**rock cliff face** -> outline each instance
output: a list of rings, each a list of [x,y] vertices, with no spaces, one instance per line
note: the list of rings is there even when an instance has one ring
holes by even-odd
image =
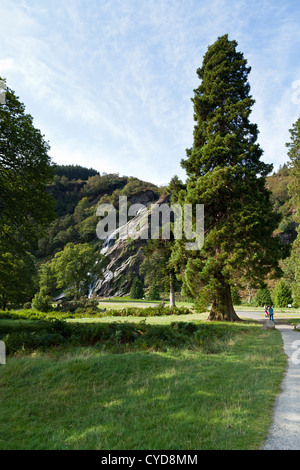
[[[169,201],[169,196],[162,197],[158,200],[154,200],[152,191],[147,191],[133,197],[130,202],[136,204],[142,204],[146,207],[140,210],[135,217],[130,220],[126,225],[120,227],[105,240],[101,251],[108,259],[108,264],[104,273],[104,277],[95,282],[91,289],[90,295],[96,295],[102,297],[122,296],[129,293],[133,279],[139,272],[140,265],[145,257],[143,251],[149,237],[150,223],[150,217],[152,204],[167,204]]]

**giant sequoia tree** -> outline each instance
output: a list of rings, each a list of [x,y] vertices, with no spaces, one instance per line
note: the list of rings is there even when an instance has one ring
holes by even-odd
[[[195,91],[193,100],[195,125],[193,147],[187,150],[187,159],[181,162],[188,175],[186,189],[177,194],[180,204],[204,204],[205,212],[205,230],[204,245],[201,250],[186,251],[183,241],[177,241],[172,256],[173,263],[180,270],[186,293],[212,304],[209,319],[214,320],[239,320],[232,305],[231,286],[241,284],[244,280],[252,285],[261,285],[268,275],[279,275],[278,262],[283,254],[279,239],[272,236],[273,232],[280,220],[280,216],[273,212],[269,191],[265,188],[265,178],[272,169],[272,165],[268,165],[261,161],[262,150],[257,142],[258,130],[256,124],[252,124],[249,118],[254,101],[251,96],[248,80],[250,69],[242,53],[237,51],[237,41],[230,41],[225,34],[207,49],[201,69],[196,70],[201,83]]]
[[[288,155],[290,158],[290,164],[292,181],[289,190],[296,208],[296,211],[294,215],[294,219],[296,223],[300,224],[300,118],[299,117],[290,130],[290,142],[286,144],[288,148]],[[293,244],[291,256],[289,262],[289,266],[294,279],[292,284],[295,304],[300,305],[300,226],[299,224],[297,230],[298,234],[297,238]]]

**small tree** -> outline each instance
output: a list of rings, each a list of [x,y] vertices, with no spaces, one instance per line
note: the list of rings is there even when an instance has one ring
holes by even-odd
[[[42,288],[39,293],[36,293],[32,301],[32,308],[42,312],[47,312],[51,310],[52,309],[52,305],[50,296],[48,296],[46,292],[46,288]]]
[[[292,293],[290,289],[287,285],[284,280],[280,280],[276,287],[275,294],[275,305],[276,307],[285,308],[290,304],[293,302]]]
[[[152,301],[160,300],[160,292],[158,287],[156,283],[153,283],[151,286],[148,297],[149,300],[154,300]]]
[[[258,290],[255,297],[255,301],[256,305],[262,307],[266,305],[266,306],[270,306],[274,304],[273,303],[270,292],[267,286]]]
[[[142,281],[137,277],[135,277],[132,284],[130,292],[130,298],[133,299],[142,299],[144,296],[144,290]]]

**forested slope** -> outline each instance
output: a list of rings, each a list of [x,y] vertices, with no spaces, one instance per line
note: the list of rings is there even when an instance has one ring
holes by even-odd
[[[100,250],[103,246],[103,240],[98,239],[96,233],[96,226],[100,219],[96,215],[96,209],[99,204],[110,203],[118,209],[119,196],[127,196],[129,204],[134,203],[149,204],[158,201],[160,197],[166,194],[166,190],[151,183],[142,181],[134,177],[120,176],[116,174],[99,174],[96,170],[71,165],[69,166],[56,166],[53,182],[48,186],[48,190],[55,199],[57,203],[56,207],[57,219],[49,225],[46,236],[39,240],[38,247],[35,254],[40,264],[52,259],[55,254],[63,249],[67,243],[91,243]],[[285,243],[289,244],[293,242],[297,235],[293,214],[296,210],[288,191],[288,186],[291,180],[288,168],[284,166],[267,178],[267,186],[272,193],[272,199],[274,203],[274,209],[282,214],[282,221],[276,234],[280,236]],[[122,283],[129,290],[132,279],[139,274],[139,267],[143,260],[143,248],[146,244],[145,240],[139,241],[128,240],[128,244],[122,242],[122,248],[118,247],[113,250],[109,264],[122,272],[122,267],[130,257],[133,261],[134,273],[129,266],[124,270]],[[114,281],[109,281],[111,273],[109,269],[105,275],[105,287],[103,291],[107,296],[126,292],[120,292],[120,276]]]

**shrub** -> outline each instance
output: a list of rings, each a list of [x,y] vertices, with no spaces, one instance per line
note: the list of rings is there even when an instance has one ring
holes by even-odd
[[[189,309],[184,307],[179,308],[175,307],[170,307],[156,306],[158,307],[135,308],[131,308],[116,310],[111,310],[107,311],[100,316],[128,316],[143,317],[153,316],[176,315],[185,315],[191,313]]]
[[[130,298],[133,299],[141,299],[144,297],[144,293],[143,284],[141,280],[137,277],[135,277],[133,281],[132,286],[130,292]]]
[[[51,310],[52,308],[51,298],[47,295],[46,294],[46,289],[42,288],[39,293],[36,293],[32,301],[32,308],[38,310],[42,312],[47,312]]]
[[[26,310],[31,308],[31,302],[27,302],[23,305],[23,309],[27,309]]]
[[[153,301],[160,300],[160,292],[158,287],[156,283],[153,283],[151,286],[148,296],[148,299]]]
[[[275,291],[275,305],[276,307],[285,308],[290,304],[293,302],[292,293],[290,289],[287,285],[284,280],[281,280],[277,285]]]
[[[255,304],[258,306],[262,307],[266,305],[268,306],[273,305],[273,303],[270,292],[267,286],[266,288],[259,289],[256,294],[255,299]]]

